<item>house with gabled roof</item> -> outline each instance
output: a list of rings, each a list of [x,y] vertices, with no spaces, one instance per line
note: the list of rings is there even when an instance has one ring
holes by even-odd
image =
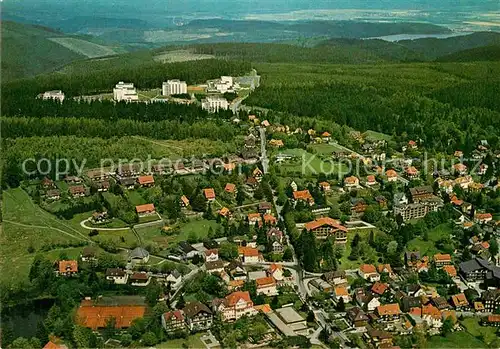
[[[402,314],[400,309],[399,304],[395,303],[391,304],[387,304],[378,306],[375,310],[375,313],[378,317],[377,321],[380,322],[391,322],[399,320],[399,319],[401,315]]]
[[[168,334],[172,334],[176,332],[180,332],[185,330],[186,328],[185,320],[183,312],[180,310],[175,310],[164,313],[161,319],[162,326]]]
[[[236,291],[222,299],[214,299],[212,304],[214,311],[221,313],[224,321],[233,321],[238,319],[244,316],[252,316],[257,314],[257,310],[254,309],[254,305],[252,300],[248,291]]]
[[[224,188],[225,192],[230,193],[228,194],[236,195],[237,193],[237,189],[235,184],[231,183],[227,183]]]
[[[75,260],[62,260],[58,262],[58,275],[67,276],[72,276],[77,274],[78,272],[78,262]]]
[[[136,206],[136,211],[139,216],[140,217],[157,214],[156,213],[156,212],[154,204],[142,204],[144,205],[140,205]]]
[[[310,206],[314,205],[314,200],[312,196],[309,191],[309,190],[305,189],[307,190],[295,191],[293,193],[293,198],[295,205],[298,201],[302,201],[310,205]]]
[[[213,188],[204,188],[203,191],[205,198],[208,201],[214,201],[216,197],[215,192]]]
[[[154,177],[151,175],[146,175],[144,176],[139,176],[137,180],[140,186],[143,187],[149,187],[154,186],[155,180],[154,182]]]
[[[347,228],[338,221],[329,217],[322,217],[310,222],[304,224],[304,228],[308,231],[312,231],[317,239],[325,239],[331,236],[335,237],[335,244],[343,244],[347,243]]]
[[[269,276],[267,277],[259,278],[255,280],[257,288],[256,290],[257,294],[257,295],[261,295],[272,296],[278,295],[277,285],[276,281],[273,276]]]
[[[376,270],[375,266],[371,264],[363,264],[359,267],[358,271],[358,275],[359,273],[360,277],[371,282],[379,281],[380,280],[380,276]]]
[[[193,332],[202,331],[209,329],[212,325],[213,321],[213,313],[211,309],[204,304],[198,301],[196,301],[187,303],[183,310],[184,315],[187,326],[189,330]]]

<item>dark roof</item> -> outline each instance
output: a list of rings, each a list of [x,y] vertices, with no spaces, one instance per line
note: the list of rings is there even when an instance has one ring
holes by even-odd
[[[125,270],[124,270],[120,268],[108,268],[106,271],[106,276],[117,276],[121,277],[125,276],[126,273]]]
[[[173,270],[169,273],[169,274],[176,278],[177,279],[183,275],[177,270],[175,269]]]
[[[460,263],[459,266],[460,271],[464,273],[468,273],[479,270],[483,269],[487,269],[498,275],[498,276],[495,277],[500,277],[500,268],[497,267],[489,264],[488,261],[481,258],[474,258],[474,259],[464,262]]]
[[[133,185],[136,183],[136,179],[135,178],[125,177],[127,178],[123,178],[119,179],[119,183],[122,185],[128,186]]]
[[[193,302],[187,303],[183,310],[186,317],[193,317],[199,314],[199,313],[203,313],[212,314],[212,311],[204,304],[200,302],[197,301]]]
[[[178,245],[179,249],[186,253],[186,254],[190,252],[195,251],[195,249],[189,243],[185,241],[182,241],[178,243]]]
[[[265,210],[272,209],[272,204],[268,202],[263,202],[259,203],[258,209],[261,210]]]
[[[422,186],[418,187],[410,188],[410,192],[412,196],[422,194],[433,194],[433,188],[430,186]]]
[[[360,307],[353,307],[348,310],[347,313],[348,318],[352,320],[350,321],[368,321],[369,319],[368,317]]]
[[[131,251],[129,257],[132,258],[139,258],[141,259],[146,258],[149,256],[149,252],[146,250],[140,247],[136,247],[135,249]]]
[[[322,278],[326,281],[331,281],[335,279],[336,278],[345,278],[346,276],[345,271],[338,270],[336,271],[332,271],[324,273]]]
[[[221,260],[215,260],[217,261],[207,262],[206,261],[205,266],[207,271],[210,270],[219,269],[224,267],[224,262]]]
[[[492,301],[496,301],[496,302],[500,301],[500,289],[495,289],[491,290],[488,290],[484,292],[483,291],[482,298],[485,302],[487,300]]]
[[[408,261],[412,259],[412,258],[417,260],[420,259],[420,252],[418,251],[406,251],[405,254],[405,259]]]
[[[446,298],[442,297],[436,297],[431,300],[434,305],[439,309],[441,310],[446,308],[450,307],[450,306]]]
[[[86,246],[82,251],[82,256],[85,257],[94,257],[97,253],[97,248],[93,246]]]
[[[407,312],[412,308],[416,307],[420,307],[422,305],[422,301],[420,297],[411,297],[407,296],[402,298],[402,305],[403,311]]]
[[[131,275],[131,280],[148,280],[149,277],[148,277],[147,273],[143,272],[136,272]]]

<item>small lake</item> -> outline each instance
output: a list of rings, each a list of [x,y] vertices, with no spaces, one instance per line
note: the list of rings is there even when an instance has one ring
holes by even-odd
[[[28,303],[4,309],[2,315],[4,321],[11,324],[15,337],[21,336],[29,338],[35,335],[38,322],[43,321],[47,315],[49,310],[54,303],[54,299],[41,299],[39,300],[35,300]]]

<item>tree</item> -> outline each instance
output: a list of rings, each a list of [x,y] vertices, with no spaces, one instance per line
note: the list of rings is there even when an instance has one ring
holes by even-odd
[[[499,247],[498,244],[497,239],[494,238],[490,240],[490,244],[489,251],[492,256],[496,256],[497,255],[499,251]]]
[[[177,309],[182,309],[184,308],[186,303],[184,298],[183,294],[181,294],[178,301],[176,305]]]
[[[443,321],[443,323],[441,329],[441,334],[444,336],[449,333],[453,330],[454,326],[453,318],[450,316]]]
[[[155,278],[153,278],[150,283],[147,287],[146,292],[146,302],[152,307],[156,305],[160,296],[162,292],[162,287],[157,282]]]
[[[310,309],[307,315],[306,321],[309,322],[314,322],[315,320],[315,315],[313,311],[311,310]]]
[[[205,197],[202,194],[200,190],[195,196],[191,199],[190,204],[193,210],[199,212],[203,212],[206,210],[206,206],[207,206]]]
[[[116,319],[115,317],[111,317],[105,320],[105,327],[103,333],[104,337],[107,338],[111,338],[115,335],[116,331]]]
[[[157,344],[158,342],[158,340],[154,332],[151,331],[144,333],[141,339],[143,344],[144,343],[147,346],[153,346]]]
[[[92,347],[90,341],[91,343],[92,330],[78,325],[74,327],[73,334],[73,339],[78,349],[79,348],[88,348]]]
[[[393,254],[397,252],[398,247],[398,243],[395,241],[390,241],[387,247],[387,253],[392,255]]]
[[[351,247],[354,248],[358,246],[361,240],[360,234],[356,233],[351,243]]]
[[[345,307],[344,300],[341,296],[338,301],[336,306],[336,310],[340,312],[344,312],[345,311]]]
[[[236,259],[238,256],[238,248],[235,244],[226,242],[225,242],[220,245],[219,252],[220,257],[226,260],[230,261]]]
[[[292,249],[288,246],[287,246],[284,251],[283,256],[283,260],[286,261],[291,261],[293,258],[293,253]]]

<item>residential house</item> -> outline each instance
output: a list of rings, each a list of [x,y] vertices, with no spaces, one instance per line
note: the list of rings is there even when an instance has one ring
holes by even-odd
[[[271,227],[266,233],[268,243],[272,246],[272,252],[275,253],[282,253],[284,252],[283,239],[283,233],[277,228]]]
[[[124,269],[120,268],[107,268],[105,274],[106,280],[111,281],[115,284],[126,284],[128,280],[128,274]]]
[[[496,314],[494,315],[489,315],[486,317],[482,319],[482,324],[488,326],[500,327],[500,315]]]
[[[265,277],[256,279],[255,282],[256,280],[257,290],[256,288],[257,295],[261,295],[272,296],[278,295],[278,293],[276,281],[272,276],[268,277]]]
[[[442,271],[443,270],[452,278],[456,278],[457,276],[457,271],[455,267],[456,266],[450,265],[446,265],[442,267]]]
[[[182,195],[180,199],[180,201],[181,207],[185,208],[189,206],[190,204],[190,202],[188,198],[184,195]]]
[[[227,183],[224,189],[225,191],[226,192],[232,195],[236,195],[237,193],[237,189],[235,184],[231,183]]]
[[[394,279],[396,278],[396,274],[393,271],[390,264],[380,264],[378,265],[377,266],[377,271],[379,274],[383,274],[384,273],[388,274],[389,278]]]
[[[338,221],[328,217],[323,217],[307,223],[306,222],[304,226],[307,231],[312,231],[317,239],[325,239],[330,236],[335,236],[335,243],[344,245],[347,241],[347,228]]]
[[[219,260],[219,258],[218,249],[208,249],[204,252],[205,256],[205,261],[207,262],[211,262]]]
[[[442,324],[442,315],[440,310],[431,304],[427,304],[429,305],[423,305],[421,309],[421,314],[422,320],[426,322],[429,327],[436,328],[441,328]]]
[[[200,254],[192,245],[185,241],[182,241],[178,243],[178,250],[182,255],[184,259],[191,259]]]
[[[389,290],[389,286],[387,284],[376,281],[372,286],[371,291],[374,295],[378,296],[382,296],[385,292]]]
[[[134,286],[144,287],[148,285],[149,285],[151,278],[146,272],[134,272],[130,277],[131,285]]]
[[[270,265],[267,271],[267,274],[272,277],[278,282],[280,282],[284,280],[285,278],[283,274],[283,269],[282,265],[274,263]]]
[[[88,170],[86,174],[89,179],[93,182],[101,181],[109,179],[110,175],[109,172],[104,171],[104,169],[95,169],[93,170]]]
[[[108,218],[108,214],[107,211],[103,211],[105,212],[95,212],[92,214],[91,221],[94,224],[98,224],[106,222]]]
[[[70,186],[69,189],[70,194],[75,198],[78,197],[82,197],[86,196],[86,190],[84,186],[82,185],[78,185],[76,186]]]
[[[296,183],[294,182],[296,181],[292,181],[290,184],[290,186],[293,192],[296,192],[298,189],[298,187]]]
[[[406,312],[410,312],[411,309],[416,308],[420,308],[422,304],[422,299],[421,297],[417,297],[403,296],[403,297],[400,301],[400,305],[402,309],[402,311]]]
[[[55,184],[53,180],[48,178],[49,177],[44,177],[41,181],[40,183],[42,188],[46,190],[48,189],[55,188],[56,188]]]
[[[272,204],[268,202],[260,202],[258,206],[258,212],[262,214],[271,214],[272,210]]]
[[[438,253],[433,256],[433,261],[437,268],[442,267],[446,265],[451,265],[452,263],[451,257],[450,254],[444,254]]]
[[[345,286],[338,286],[334,288],[333,293],[334,297],[338,302],[341,298],[342,299],[344,303],[349,303],[351,300],[351,298]]]
[[[376,348],[393,348],[393,337],[391,333],[384,331],[371,328],[367,331],[363,335],[372,346]]]
[[[224,272],[224,262],[221,260],[217,260],[213,261],[210,261],[205,263],[205,268],[207,272],[211,274],[220,273]]]
[[[305,189],[307,190],[295,191],[293,193],[293,197],[294,203],[295,205],[298,201],[302,201],[310,205],[310,206],[314,205],[314,200],[312,196],[309,191],[309,190]]]
[[[355,327],[366,327],[368,323],[369,319],[368,317],[363,310],[359,307],[353,307],[349,309],[348,308],[346,318],[351,325]]]
[[[331,186],[329,182],[323,181],[318,184],[321,191],[325,192],[326,193],[331,191]]]
[[[260,227],[262,223],[262,218],[260,213],[249,213],[247,216],[248,222],[250,226],[255,226],[253,225],[258,224]]]
[[[242,246],[238,248],[239,257],[240,256],[241,258],[243,263],[258,263],[261,259],[258,249],[246,246],[244,247]]]
[[[56,189],[51,189],[46,192],[46,198],[49,200],[59,200],[61,197],[60,190]]]
[[[343,286],[347,287],[348,285],[348,280],[347,280],[345,271],[344,271],[336,270],[338,271],[333,271],[327,272],[322,275],[322,278],[327,282],[335,286]]]
[[[41,349],[68,349],[68,347],[66,345],[62,344],[57,341],[55,343],[51,340],[52,341],[47,342],[43,348]],[[53,340],[55,341],[54,338]]]
[[[150,260],[149,259],[150,256],[148,251],[140,247],[137,247],[129,253],[129,261],[137,262],[142,263],[146,263]]]
[[[212,326],[213,320],[213,314],[212,310],[204,304],[195,300],[194,302],[187,303],[183,310],[184,315],[188,329],[192,332],[203,331],[208,330]]]
[[[375,313],[378,317],[377,321],[382,322],[390,322],[399,320],[399,319],[401,315],[401,311],[399,305],[400,304],[394,303],[392,304],[380,305],[375,309]]]
[[[228,266],[226,266],[226,270],[229,274],[234,280],[246,280],[247,278],[247,272],[245,268],[241,262],[237,260],[234,260],[230,262]]]
[[[136,211],[139,217],[142,217],[156,214],[156,212],[154,204],[142,204],[144,205],[140,205],[136,206]]]
[[[460,163],[453,165],[454,172],[459,174],[460,175],[465,175],[467,172],[467,166],[461,163]]]
[[[229,219],[232,217],[231,211],[226,207],[224,207],[219,210],[218,214],[223,217]]]
[[[62,260],[58,262],[58,275],[67,276],[72,276],[77,274],[78,272],[78,262],[75,260]]]
[[[406,193],[401,192],[399,193],[395,193],[393,198],[393,202],[394,206],[401,206],[406,205],[409,203],[408,199],[405,194]]]
[[[410,188],[410,194],[413,202],[416,203],[423,202],[434,197],[433,187],[429,186],[421,186],[419,187]]]
[[[370,312],[375,310],[381,304],[378,298],[374,296],[371,292],[363,290],[364,289],[357,289],[355,292],[355,298],[358,305]]]
[[[486,311],[489,312],[495,312],[499,311],[500,307],[500,288],[487,290],[486,291],[482,293],[481,297]]]
[[[175,310],[164,313],[161,319],[162,326],[168,334],[172,334],[178,332],[184,331],[186,328],[185,319],[182,310]]]
[[[351,201],[351,211],[352,215],[360,215],[364,213],[368,206],[363,198],[351,198],[350,203]]]
[[[484,224],[489,222],[492,221],[493,218],[491,213],[476,213],[474,217],[474,222],[478,223],[479,224]]]
[[[258,182],[260,182],[263,176],[263,172],[257,167],[253,170],[252,175]]]
[[[398,179],[398,175],[396,171],[392,169],[390,169],[385,172],[385,173],[388,182],[396,182]]]
[[[257,311],[254,309],[253,302],[248,291],[238,291],[230,294],[223,299],[214,299],[213,303],[213,308],[216,312],[220,312],[224,321],[231,321],[236,320],[244,316],[252,316],[257,314]]]
[[[419,171],[413,166],[412,166],[405,168],[405,176],[409,179],[417,179],[419,175]]]
[[[464,293],[460,293],[460,294],[453,295],[451,298],[451,302],[453,306],[454,306],[456,310],[464,311],[469,310],[470,306],[468,301]]]
[[[97,248],[93,246],[86,246],[82,251],[81,255],[80,255],[82,262],[96,262],[97,260]]]
[[[277,219],[274,215],[270,214],[264,214],[263,216],[263,220],[265,224],[269,226],[273,226],[277,224]]]
[[[345,178],[344,179],[344,187],[349,190],[354,188],[358,188],[359,186],[359,179],[355,176],[350,176]]]
[[[417,147],[418,147],[416,142],[414,140],[410,140],[407,144],[408,149],[417,149]]]
[[[215,200],[216,197],[215,192],[213,188],[207,188],[203,190],[206,200],[210,202]]]
[[[431,303],[440,310],[450,309],[451,307],[446,298],[441,296],[437,297],[433,297],[431,300]]]
[[[271,147],[280,148],[284,146],[284,144],[282,140],[278,139],[271,139],[269,142],[269,144]]]
[[[130,190],[135,188],[136,180],[134,177],[124,177],[118,179],[118,183],[125,188]]]
[[[152,175],[147,175],[145,176],[139,176],[138,178],[138,182],[141,187],[149,187],[154,186],[155,181]]]
[[[380,276],[377,271],[374,265],[368,264],[363,264],[359,267],[358,271],[358,275],[359,273],[360,277],[371,282],[379,281],[380,280]]]
[[[373,186],[377,184],[378,184],[374,175],[368,175],[366,178],[366,182],[365,182],[367,186]]]

